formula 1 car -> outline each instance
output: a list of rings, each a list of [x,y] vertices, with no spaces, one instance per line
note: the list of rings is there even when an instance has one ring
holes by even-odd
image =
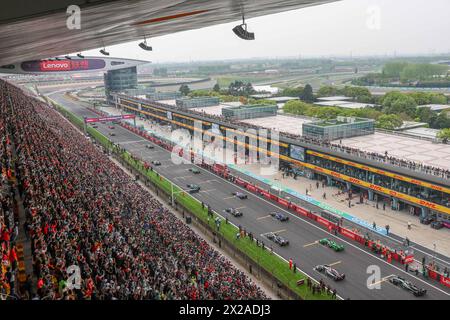
[[[240,199],[247,199],[248,197],[247,195],[241,192],[237,191],[238,192],[232,192],[232,195],[235,196]]]
[[[287,246],[289,243],[289,241],[278,235],[272,232],[265,234],[265,237],[270,240],[279,245],[280,246]]]
[[[191,193],[199,192],[200,190],[200,186],[193,184],[187,184],[188,192]]]
[[[161,165],[161,162],[156,160],[152,160],[151,163],[156,166],[157,166]]]
[[[335,269],[331,267],[328,265],[316,265],[318,266],[314,267],[314,270],[324,274],[329,277],[336,281],[340,281],[345,279],[345,274],[339,272]]]
[[[409,281],[405,279],[398,276],[391,277],[388,281],[395,285],[413,293],[413,295],[417,297],[425,295],[427,291],[426,289],[422,289],[413,284]]]
[[[154,146],[149,144],[145,146],[147,149],[154,149]]]
[[[229,213],[235,217],[239,217],[243,216],[243,213],[237,209],[233,208],[228,208],[224,210],[225,212]]]
[[[270,215],[274,218],[282,222],[290,220],[289,219],[289,217],[281,213],[277,212],[272,212]]]
[[[340,244],[338,244],[332,240],[331,240],[327,238],[322,238],[324,239],[319,240],[319,243],[323,245],[325,245],[337,252],[342,251],[344,250],[344,246]]]
[[[192,173],[195,174],[200,174],[200,170],[197,168],[191,168],[187,169]]]
[[[109,125],[111,126],[108,126],[109,129],[115,129],[115,126]]]
[[[115,133],[111,132],[110,131],[109,136],[115,136]]]

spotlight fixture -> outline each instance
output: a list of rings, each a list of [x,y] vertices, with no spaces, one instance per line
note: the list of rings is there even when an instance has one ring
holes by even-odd
[[[237,26],[232,29],[235,34],[240,38],[246,40],[254,40],[255,38],[255,37],[254,33],[250,32],[247,31],[247,24],[245,23],[245,19],[243,15],[242,20],[243,18],[243,23]]]
[[[147,44],[145,36],[144,37],[144,41],[140,43],[139,42],[139,47],[143,49],[144,50],[148,51],[152,51],[152,47],[148,45]]]
[[[104,49],[106,48],[104,48],[99,51],[99,52],[104,55],[108,56],[111,54]]]
[[[78,53],[77,56],[82,59],[84,59],[84,56],[80,53]]]

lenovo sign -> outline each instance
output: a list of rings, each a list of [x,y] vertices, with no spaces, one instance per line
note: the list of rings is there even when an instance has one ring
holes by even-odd
[[[67,71],[71,70],[71,66],[69,61],[42,61],[41,64],[41,71]]]

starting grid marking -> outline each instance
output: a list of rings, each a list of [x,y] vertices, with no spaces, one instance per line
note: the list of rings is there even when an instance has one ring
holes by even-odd
[[[265,219],[269,217],[271,217],[271,215],[267,215],[262,217],[257,218],[257,220],[260,220]]]
[[[277,234],[287,231],[286,229],[281,229],[283,230],[280,230],[272,232],[267,232],[260,235],[263,236],[264,236],[270,233]]]
[[[194,176],[190,175],[188,176],[186,176],[174,177],[174,180],[178,180],[179,179],[183,180],[188,178],[192,178]]]
[[[387,281],[392,277],[396,275],[392,274],[391,275],[384,277],[380,280],[372,283],[368,284],[368,286],[374,286],[382,283]]]
[[[338,261],[334,262],[330,264],[328,264],[330,267],[338,264],[342,263],[342,261]]]
[[[200,193],[206,193],[217,190],[215,189],[210,189],[206,190],[202,190],[198,192]]]
[[[316,245],[320,242],[318,241],[314,241],[314,242],[307,244],[303,245],[304,248],[307,247],[314,245]]]
[[[209,179],[211,180],[206,180],[199,183],[198,182],[199,185],[207,183],[218,182],[216,179]]]

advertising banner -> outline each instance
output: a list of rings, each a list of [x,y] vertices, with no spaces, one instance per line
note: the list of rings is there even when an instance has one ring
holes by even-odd
[[[289,202],[284,199],[280,198],[278,198],[278,203],[286,207],[289,207]]]

